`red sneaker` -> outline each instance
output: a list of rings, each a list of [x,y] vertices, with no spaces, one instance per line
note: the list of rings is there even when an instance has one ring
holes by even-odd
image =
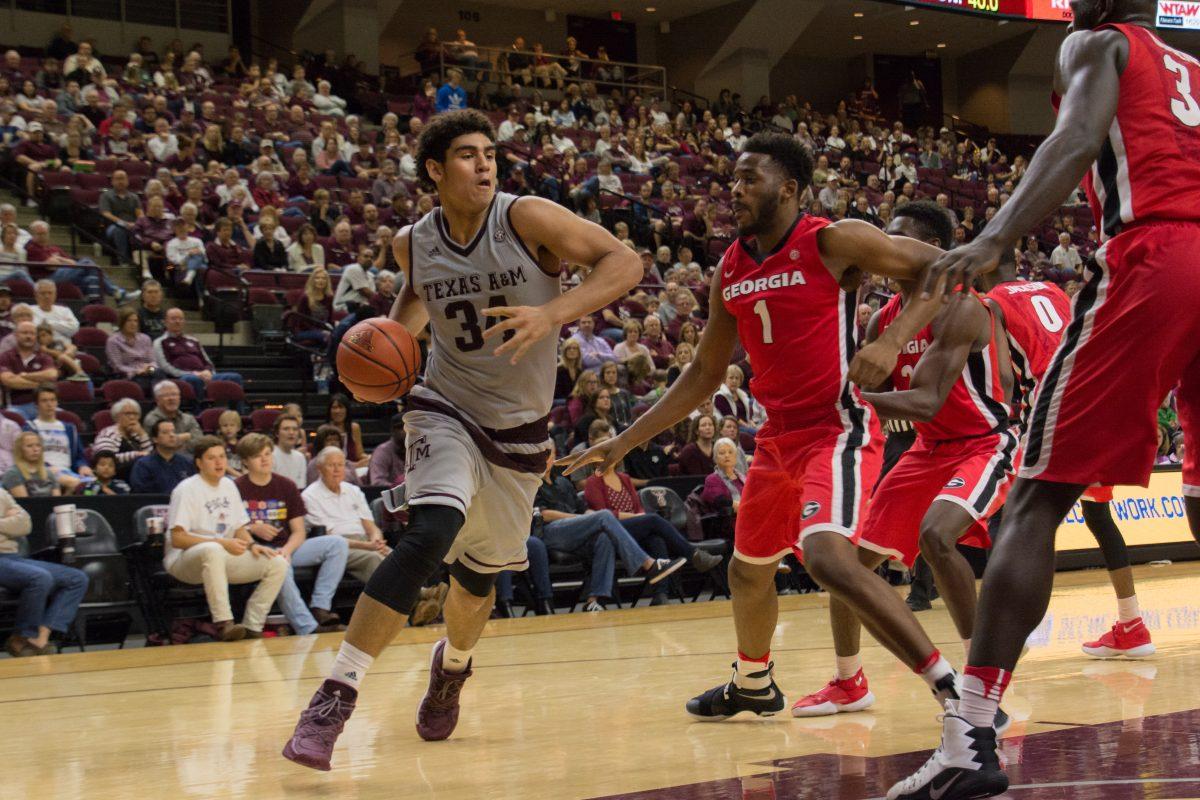
[[[792,716],[797,717],[814,717],[865,710],[874,704],[876,697],[870,692],[864,672],[860,669],[852,678],[842,680],[836,678],[821,690],[800,699],[792,706]]]
[[[1083,652],[1091,657],[1103,659],[1122,657],[1134,659],[1144,658],[1154,654],[1156,650],[1149,632],[1140,617],[1130,622],[1116,622],[1111,630],[1103,635],[1096,641],[1084,643],[1082,647]]]

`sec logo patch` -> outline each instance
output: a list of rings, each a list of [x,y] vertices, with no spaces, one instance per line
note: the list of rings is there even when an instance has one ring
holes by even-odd
[[[948,482],[945,486],[945,488],[956,489],[965,486],[965,480],[959,477],[955,477]]]
[[[821,507],[820,503],[816,501],[810,501],[803,506],[802,513],[802,519],[808,519],[818,513]]]

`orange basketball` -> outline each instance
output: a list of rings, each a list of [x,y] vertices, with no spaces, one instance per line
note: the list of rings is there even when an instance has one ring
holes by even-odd
[[[338,348],[336,363],[340,380],[357,399],[374,403],[386,403],[406,394],[416,382],[421,363],[420,349],[416,340],[402,324],[385,317],[377,317],[357,323],[345,334]]]

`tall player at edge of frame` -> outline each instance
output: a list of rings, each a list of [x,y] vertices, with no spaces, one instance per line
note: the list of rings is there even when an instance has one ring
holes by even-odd
[[[332,670],[303,713],[283,753],[286,758],[314,769],[329,770],[334,744],[350,716],[368,668],[406,623],[424,583],[443,562],[449,564],[451,587],[444,606],[447,636],[432,647],[429,686],[417,712],[416,733],[427,741],[447,739],[458,724],[460,689],[471,675],[472,654],[494,604],[494,584],[498,571],[527,568],[526,545],[535,494],[551,451],[548,429],[560,327],[624,295],[643,276],[639,258],[608,232],[550,201],[498,193],[495,131],[479,111],[467,110],[437,115],[421,132],[416,160],[422,179],[436,186],[442,206],[398,234],[392,246],[406,279],[390,315],[414,334],[430,324],[432,345],[423,384],[412,390],[405,419],[407,459],[405,487],[410,508],[410,529],[375,572],[358,602]],[[587,279],[563,294],[559,277],[561,261],[590,266]]]
[[[1072,305],[1072,319],[1035,396],[1018,479],[1010,495],[1000,535],[984,579],[961,700],[946,702],[941,745],[920,769],[888,790],[888,800],[963,800],[996,796],[1009,787],[997,753],[994,717],[1028,635],[1044,617],[1054,580],[1054,536],[1063,518],[1089,485],[1147,485],[1157,444],[1156,412],[1163,396],[1175,386],[1187,440],[1194,443],[1200,394],[1200,307],[1180,299],[1200,297],[1200,271],[1195,264],[1200,235],[1200,61],[1167,45],[1153,32],[1156,4],[1151,0],[1072,0],[1073,30],[1060,48],[1053,81],[1060,108],[1055,129],[1039,149],[1012,199],[974,242],[944,255],[929,271],[927,282],[969,286],[978,275],[995,269],[1004,249],[1056,210],[1083,178],[1103,242]],[[859,354],[866,375],[894,364],[893,342],[877,343]],[[1184,471],[1185,488],[1198,486],[1194,460]],[[1198,499],[1193,492],[1187,499],[1193,523]],[[930,310],[921,306],[912,316],[919,322]]]

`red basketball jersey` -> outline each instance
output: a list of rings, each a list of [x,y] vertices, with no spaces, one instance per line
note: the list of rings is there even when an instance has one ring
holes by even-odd
[[[928,349],[932,342],[932,325],[927,325],[901,350],[891,377],[893,390],[902,391],[911,388],[911,377],[922,354]],[[899,314],[903,306],[903,300],[901,294],[896,294],[879,310],[878,331],[882,332]]]
[[[849,363],[857,349],[856,294],[844,292],[820,258],[817,233],[830,222],[801,213],[776,248],[759,261],[751,244],[740,238],[727,249],[719,266],[723,304],[737,321],[738,333],[754,370],[750,391],[765,409],[772,426],[778,430],[824,424],[866,426],[871,412],[847,377]]]
[[[1057,285],[1041,282],[1014,281],[999,284],[987,294],[987,298],[996,303],[1004,314],[1007,338],[1021,405],[1020,417],[1022,432],[1028,420],[1028,413],[1034,391],[1045,373],[1060,342],[1071,315],[1069,298]]]
[[[1110,238],[1132,223],[1150,220],[1200,221],[1200,134],[1200,60],[1167,45],[1153,32],[1137,25],[1115,24],[1098,28],[1119,30],[1129,41],[1128,63],[1120,78],[1117,114],[1099,156],[1084,182],[1102,240]]]
[[[1004,392],[997,352],[995,322],[991,319],[991,341],[984,349],[970,354],[962,373],[956,381],[941,408],[931,421],[913,423],[919,436],[926,440],[947,440],[978,436],[1002,430],[1009,426],[1009,410]],[[914,359],[909,350],[925,350],[929,345],[921,346],[920,341],[932,342],[932,327],[928,326],[902,352],[901,359],[911,359],[911,369],[904,369],[907,365],[900,361],[892,376],[895,391],[910,388],[912,374],[920,355]],[[898,294],[881,311],[878,326],[879,333],[883,332],[900,313],[902,303]],[[993,316],[988,308],[989,319]]]

